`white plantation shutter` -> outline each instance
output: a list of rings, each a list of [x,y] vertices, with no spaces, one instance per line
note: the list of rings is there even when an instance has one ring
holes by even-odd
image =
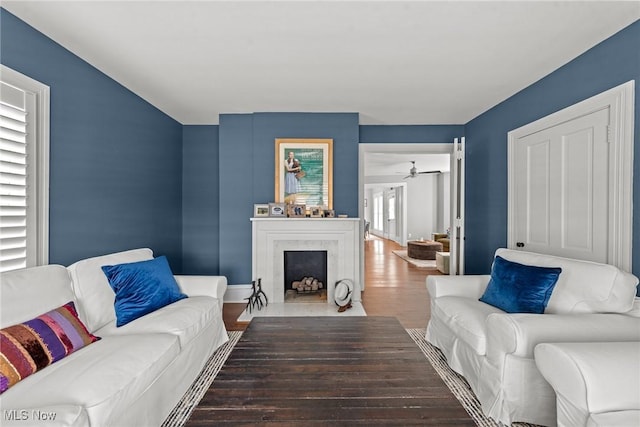
[[[28,83],[25,90],[17,85],[25,82],[13,79],[13,75],[3,66],[0,84],[0,272],[42,264],[48,262],[48,214],[48,193],[48,185],[48,144],[41,140],[48,134],[38,127],[49,123],[38,116],[39,112],[48,114],[48,109],[38,108],[43,94],[30,89]]]
[[[27,98],[25,92],[2,83],[0,89],[0,271],[27,267],[27,208],[28,204],[27,189],[28,174],[27,169]]]

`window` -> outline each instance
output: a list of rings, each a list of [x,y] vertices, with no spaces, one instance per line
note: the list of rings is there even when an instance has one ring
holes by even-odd
[[[48,216],[49,142],[49,88],[44,85],[5,66],[0,66],[1,75],[0,80],[0,272],[48,263]]]
[[[374,194],[373,198],[374,200],[373,224],[373,228],[377,230],[383,230],[383,197],[382,192],[378,194]]]

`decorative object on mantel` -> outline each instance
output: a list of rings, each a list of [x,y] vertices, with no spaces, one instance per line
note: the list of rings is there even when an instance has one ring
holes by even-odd
[[[326,205],[330,210],[333,206],[333,139],[311,139],[289,138],[276,138],[275,143],[275,201],[280,202],[313,205]]]
[[[313,207],[309,207],[309,216],[312,218],[321,218],[324,216],[324,212],[326,212],[318,206],[311,206]]]
[[[269,209],[269,204],[254,204],[254,217],[268,217],[270,212]]]
[[[246,309],[251,313],[254,306],[259,310],[268,305],[268,299],[266,295],[262,290],[261,278],[258,278],[256,285],[256,281],[252,281],[252,294],[244,299],[248,300]]]
[[[285,203],[269,203],[269,216],[274,217],[286,217],[286,214]]]
[[[348,218],[348,215],[344,214],[340,214],[339,213],[338,218]]]
[[[292,218],[304,218],[306,215],[306,206],[303,204],[292,204],[292,203],[286,205],[287,211],[287,217]]]
[[[352,307],[351,301],[354,288],[354,283],[349,279],[342,279],[336,282],[334,290],[334,298],[335,302],[339,307],[338,312],[343,312]]]

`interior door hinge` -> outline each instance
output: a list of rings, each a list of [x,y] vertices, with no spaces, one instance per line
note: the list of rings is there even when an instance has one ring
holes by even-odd
[[[462,150],[457,150],[455,156],[457,161],[458,160],[462,160],[464,158],[464,154]]]
[[[606,131],[607,137],[607,143],[612,143],[614,140],[614,130],[612,126],[611,125],[607,125],[606,130],[607,128],[607,133]]]

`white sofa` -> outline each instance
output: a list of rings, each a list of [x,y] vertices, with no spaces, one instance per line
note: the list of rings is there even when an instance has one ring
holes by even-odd
[[[183,395],[214,351],[228,340],[222,317],[223,296],[227,286],[226,278],[221,276],[176,276],[180,289],[189,296],[118,328],[115,326],[114,293],[101,269],[101,265],[111,265],[153,259],[151,249],[137,249],[83,260],[70,266],[50,265],[7,272],[1,274],[1,305],[0,324],[2,328],[28,320],[73,301],[83,322],[89,331],[101,339],[25,378],[0,395],[3,426],[45,425],[50,426],[159,426]],[[56,418],[39,422],[38,414],[54,414]]]
[[[554,389],[557,397],[557,425],[563,427],[586,426],[590,427],[629,426],[640,426],[640,342],[614,342],[612,343],[544,343],[537,345],[534,351],[536,364],[542,374]]]
[[[507,425],[517,421],[551,426],[556,424],[555,393],[536,367],[534,359],[534,349],[537,344],[545,342],[612,341],[640,341],[640,318],[630,315],[638,282],[636,277],[613,266],[501,248],[495,252],[506,260],[527,265],[563,268],[543,314],[518,313],[510,314],[479,300],[490,281],[491,275],[443,276],[428,276],[427,285],[431,302],[431,315],[426,332],[426,340],[442,350],[451,368],[465,377],[481,404],[484,414]]]

